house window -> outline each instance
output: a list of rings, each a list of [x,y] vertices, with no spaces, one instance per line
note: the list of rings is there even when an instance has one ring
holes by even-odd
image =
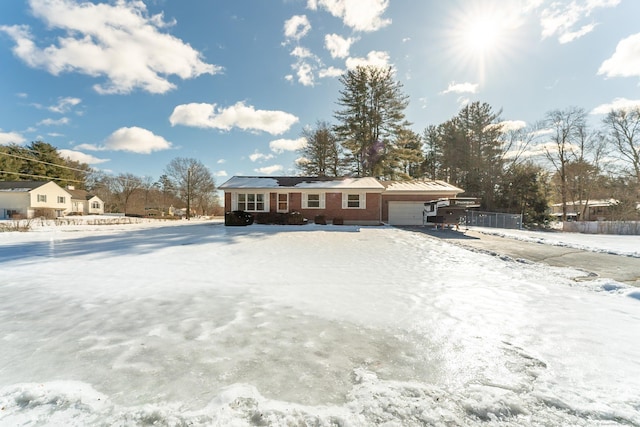
[[[95,201],[91,203],[91,208],[94,209],[100,209],[100,203],[96,201]]]
[[[239,193],[237,203],[237,209],[243,211],[265,211],[265,195],[261,193]]]
[[[57,202],[60,204],[64,204],[66,202],[66,198],[63,196],[58,196],[57,198]]]
[[[40,202],[46,202],[47,200],[47,199],[46,195],[44,195],[38,194],[37,197],[37,201]]]
[[[277,210],[279,212],[288,212],[288,201],[289,195],[285,193],[279,193],[277,197],[278,197],[278,201]]]
[[[361,193],[354,193],[350,194],[343,194],[343,209],[366,209],[365,203],[366,197],[365,199],[365,194]]]
[[[305,209],[325,209],[325,195],[326,194],[322,193],[303,194],[303,201],[302,206]]]

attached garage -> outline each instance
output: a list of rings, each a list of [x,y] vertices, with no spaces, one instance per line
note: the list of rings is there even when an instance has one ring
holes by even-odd
[[[442,181],[436,181],[414,180],[412,181],[381,181],[385,189],[382,195],[382,222],[392,225],[423,225],[423,217],[424,203],[443,198],[455,198],[459,194],[464,192],[459,188]]]
[[[424,202],[398,201],[390,201],[388,205],[389,217],[388,223],[391,225],[423,225],[423,218]]]

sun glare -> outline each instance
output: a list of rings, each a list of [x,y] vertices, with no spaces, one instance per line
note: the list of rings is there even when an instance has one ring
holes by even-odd
[[[451,15],[451,24],[447,35],[451,57],[458,66],[469,71],[476,69],[476,80],[482,84],[489,69],[497,70],[507,57],[511,56],[514,52],[515,30],[519,25],[517,10],[507,7],[501,2],[484,1],[463,9],[459,9]]]
[[[466,43],[468,48],[472,54],[481,54],[490,53],[491,49],[497,46],[500,41],[500,24],[491,19],[485,18],[481,18],[476,21],[471,23],[465,34]]]

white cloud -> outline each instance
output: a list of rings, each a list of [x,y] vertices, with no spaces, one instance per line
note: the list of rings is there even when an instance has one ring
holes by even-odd
[[[269,160],[273,158],[275,156],[272,154],[264,154],[257,151],[254,152],[254,153],[249,156],[249,157],[252,162]]]
[[[111,159],[102,159],[88,154],[73,150],[63,149],[59,149],[58,151],[62,157],[70,158],[70,160],[91,165],[104,163],[109,161]]]
[[[337,77],[341,76],[344,72],[343,70],[332,66],[331,67],[325,68],[320,70],[318,74],[320,78],[333,77]]]
[[[594,108],[590,113],[596,115],[603,115],[607,114],[613,110],[628,110],[638,108],[640,108],[640,100],[631,100],[624,98],[615,98],[612,102],[600,105]]]
[[[166,78],[172,74],[184,79],[193,78],[203,74],[214,74],[220,71],[220,67],[202,62],[200,53],[176,37],[159,31],[172,24],[164,22],[162,14],[149,16],[144,2],[120,0],[116,2],[95,4],[76,0],[30,0],[31,14],[43,21],[48,29],[62,33],[57,39],[57,43],[53,43],[44,48],[37,47],[35,39],[28,26],[0,26],[0,30],[12,37],[16,44],[12,52],[33,68],[42,68],[55,75],[65,72],[75,72],[95,77],[104,76],[107,82],[94,85],[94,89],[100,94],[129,93],[137,89],[153,93],[164,93],[176,87]]]
[[[223,164],[226,163],[226,160],[224,159],[220,159],[215,163],[219,164]]]
[[[75,106],[81,103],[81,99],[77,98],[69,97],[65,97],[59,99],[57,104],[52,106],[48,107],[48,110],[54,112],[63,114],[71,110]]]
[[[299,40],[307,34],[311,30],[311,26],[308,19],[305,15],[294,15],[289,19],[285,21],[284,28],[284,34],[287,40]]]
[[[48,118],[41,121],[37,123],[38,125],[51,126],[56,126],[65,125],[69,123],[69,119],[66,117],[62,117],[64,118],[56,119],[58,120]]]
[[[307,142],[306,138],[302,137],[297,139],[278,139],[270,142],[269,146],[272,151],[277,153],[281,153],[285,151],[296,151],[303,148],[307,146]]]
[[[254,169],[255,172],[268,175],[271,175],[277,172],[283,171],[284,169],[282,165],[274,165],[270,166]]]
[[[297,79],[299,83],[305,86],[314,86],[315,82],[315,77],[314,72],[317,68],[317,64],[321,64],[321,60],[309,50],[306,48],[298,46],[291,51],[291,56],[297,57],[297,62],[291,65],[292,69],[296,72]],[[294,80],[292,75],[290,81]]]
[[[229,176],[228,175],[228,173],[226,171],[222,170],[220,171],[216,171],[214,175],[220,178]]]
[[[342,19],[343,23],[354,30],[368,32],[378,30],[390,24],[392,20],[381,18],[389,4],[389,0],[308,0],[307,7],[312,10],[317,10],[320,6],[336,17]]]
[[[304,157],[300,157],[295,160],[295,164],[299,166],[302,165],[304,165],[310,163],[310,161],[308,158]]]
[[[340,36],[336,34],[326,34],[325,37],[325,47],[330,53],[332,58],[345,58],[349,56],[350,47],[356,39],[350,38],[345,38]]]
[[[296,74],[298,78],[299,83],[305,86],[314,86],[315,82],[313,71],[313,67],[307,63],[303,62],[301,63],[293,64],[292,67],[296,70]]]
[[[451,82],[446,90],[442,91],[441,94],[454,93],[476,93],[479,85],[480,84],[467,82],[463,83],[459,83]]]
[[[16,132],[3,132],[0,128],[0,145],[5,145],[13,143],[14,144],[19,144],[17,145],[24,143],[26,140],[23,136]]]
[[[299,47],[294,48],[290,55],[296,57],[300,58],[304,58],[313,57],[313,55],[309,49],[303,47],[297,46]]]
[[[346,65],[348,69],[352,70],[359,66],[368,66],[389,67],[389,55],[387,52],[377,51],[370,51],[365,58],[348,58],[346,61]]]
[[[155,151],[167,150],[171,148],[172,144],[160,136],[154,134],[149,130],[137,127],[123,127],[112,133],[105,141],[103,145],[98,146],[90,144],[81,144],[75,148],[96,151],[124,151],[142,154],[149,154]]]
[[[640,77],[640,32],[624,39],[619,42],[613,55],[602,63],[598,71],[599,75],[605,75],[608,77]]]
[[[595,9],[613,7],[617,6],[622,0],[588,0],[586,1],[572,1],[568,3],[554,2],[542,10],[540,20],[543,38],[558,36],[559,43],[567,43],[575,40],[591,32],[596,27],[596,23],[580,24],[584,19],[589,17]],[[574,29],[579,25],[579,29]]]
[[[579,30],[575,31],[568,32],[561,34],[558,40],[561,44],[565,44],[573,41],[591,32],[595,28],[596,24],[589,24],[582,26]]]
[[[217,108],[216,104],[196,103],[184,104],[176,106],[169,119],[172,126],[181,125],[203,128],[213,128],[227,131],[235,127],[243,130],[256,131],[263,131],[275,135],[285,132],[299,120],[295,115],[280,111],[257,110],[252,106],[247,106],[241,101],[232,106],[225,108]]]
[[[527,125],[525,121],[519,120],[507,120],[499,123],[498,124],[504,132],[513,131],[519,130],[525,128]]]

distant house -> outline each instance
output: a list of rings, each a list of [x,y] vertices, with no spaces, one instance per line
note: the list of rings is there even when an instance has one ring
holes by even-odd
[[[603,200],[593,200],[585,201],[567,202],[567,211],[566,216],[568,221],[574,221],[578,220],[583,221],[603,221],[612,219],[612,208],[619,202],[614,199],[605,199]],[[562,207],[562,203],[556,203],[551,205],[551,215],[556,218],[561,219],[563,211]]]
[[[98,197],[89,193],[85,190],[78,190],[71,186],[67,186],[66,191],[71,195],[72,207],[70,213],[73,214],[83,215],[100,214],[104,214],[104,202]]]
[[[441,181],[384,182],[371,177],[357,178],[304,177],[264,177],[234,176],[219,187],[225,194],[225,211],[241,210],[255,215],[265,212],[300,212],[309,220],[321,214],[329,221],[339,218],[344,224],[375,225],[383,223],[394,225],[423,225],[424,203],[438,198],[454,198],[464,190]]]
[[[44,217],[60,217],[71,211],[72,205],[71,194],[53,182],[49,181],[0,181],[0,219]]]

